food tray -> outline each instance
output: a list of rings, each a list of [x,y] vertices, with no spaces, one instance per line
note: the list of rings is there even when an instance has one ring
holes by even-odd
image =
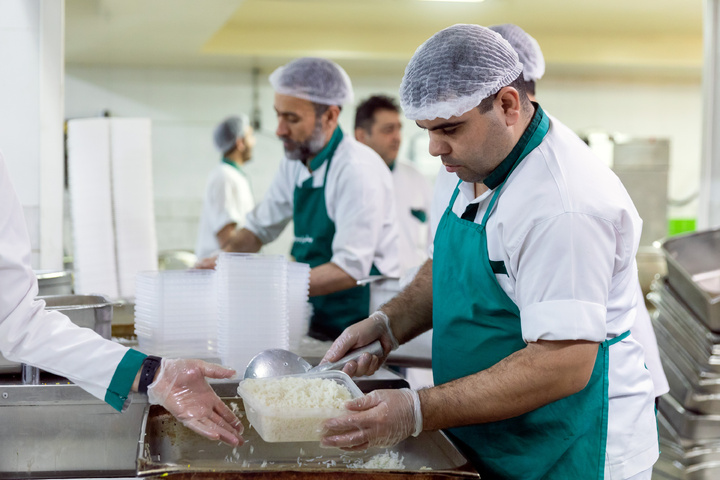
[[[666,257],[668,272],[668,282],[708,328],[715,332],[720,332],[720,229],[699,232],[668,238],[662,242],[662,250]]]
[[[216,441],[207,440],[186,428],[161,406],[151,405],[145,411],[138,450],[137,475],[177,480],[191,479],[261,479],[265,478],[303,480],[322,478],[337,480],[349,478],[360,480],[366,478],[378,479],[405,478],[411,473],[414,480],[447,479],[478,479],[479,475],[457,449],[442,432],[423,432],[417,437],[410,437],[389,450],[402,456],[405,469],[378,470],[350,469],[347,464],[369,459],[375,455],[385,453],[387,449],[373,448],[360,452],[347,452],[333,448],[322,448],[318,442],[282,443],[264,442],[255,429],[249,426],[242,399],[229,396],[237,387],[237,382],[212,385],[224,402],[238,412],[244,427],[244,445],[234,448]]]
[[[362,393],[349,376],[341,371],[327,371],[315,373],[308,373],[261,379],[244,380],[239,383],[238,392],[243,399],[249,423],[256,429],[262,438],[267,442],[318,442],[321,437],[322,422],[332,418],[344,415],[348,412],[344,409],[328,408],[298,408],[292,409],[269,406],[261,404],[247,388],[247,382],[271,382],[286,378],[311,379],[320,379],[333,381],[348,389],[352,399],[361,397]]]
[[[660,397],[659,408],[678,435],[697,443],[706,443],[707,441],[720,438],[720,415],[701,415],[690,412],[681,406],[680,403],[669,394]]]

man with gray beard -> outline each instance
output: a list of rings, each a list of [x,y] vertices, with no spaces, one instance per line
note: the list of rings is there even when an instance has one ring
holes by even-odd
[[[310,264],[310,295],[314,310],[310,325],[310,336],[321,339],[334,339],[348,326],[369,315],[370,287],[357,285],[357,280],[373,275],[399,276],[398,241],[391,174],[375,151],[343,133],[337,122],[342,106],[353,102],[353,94],[350,79],[341,67],[327,59],[306,57],[292,61],[271,73],[270,80],[275,92],[274,105],[278,121],[276,134],[283,141],[285,157],[266,196],[247,217],[245,227],[235,233],[224,250],[234,252],[258,252],[263,245],[276,239],[292,218],[295,238],[291,252],[296,261]]]

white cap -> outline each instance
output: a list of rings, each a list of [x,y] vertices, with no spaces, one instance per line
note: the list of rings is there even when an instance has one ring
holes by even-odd
[[[228,117],[215,128],[213,137],[216,148],[221,152],[225,153],[235,146],[238,139],[245,137],[246,130],[250,125],[249,119],[246,115],[242,114],[241,115]]]
[[[478,106],[483,99],[498,92],[501,88],[513,82],[522,71],[522,66],[515,51],[510,44],[497,33],[479,25],[458,24],[439,31],[419,47],[408,64],[400,88],[401,104],[406,117],[413,120],[426,120],[459,116]]]
[[[537,41],[520,27],[513,24],[503,24],[487,27],[499,34],[510,43],[517,53],[520,61],[523,65],[523,79],[526,81],[535,81],[541,79],[545,72],[545,63],[543,54]]]
[[[351,81],[346,72],[337,64],[327,59],[311,57],[305,57],[291,61],[285,65],[278,68],[270,75],[269,80],[276,93],[303,99],[316,103],[326,105],[337,105],[341,106],[353,102],[353,93]]]

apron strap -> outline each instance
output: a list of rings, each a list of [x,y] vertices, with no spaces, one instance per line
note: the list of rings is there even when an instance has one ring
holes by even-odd
[[[602,343],[602,345],[607,346],[611,346],[621,341],[629,336],[630,332],[630,330],[629,330],[611,339],[607,340]]]

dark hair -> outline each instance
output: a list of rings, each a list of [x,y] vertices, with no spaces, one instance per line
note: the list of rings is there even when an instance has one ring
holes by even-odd
[[[313,106],[315,115],[317,120],[319,121],[319,119],[330,107],[330,105],[311,102],[312,106]],[[342,111],[342,106],[338,105],[339,110]]]
[[[529,111],[531,108],[531,103],[527,95],[529,90],[527,85],[531,82],[526,82],[523,78],[521,73],[516,79],[507,86],[513,87],[518,92],[522,110]],[[498,92],[483,99],[477,108],[481,114],[489,112],[492,108],[492,104],[497,97]],[[532,90],[534,93],[534,82],[532,82]]]
[[[394,99],[385,95],[374,95],[365,100],[358,105],[355,118],[355,129],[361,128],[369,133],[374,122],[374,115],[379,110],[389,110],[398,113],[400,112],[400,108]]]

